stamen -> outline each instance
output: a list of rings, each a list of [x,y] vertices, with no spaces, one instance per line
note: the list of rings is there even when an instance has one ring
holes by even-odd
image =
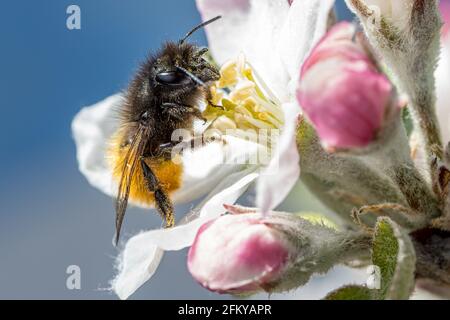
[[[246,108],[240,105],[235,108],[235,112],[242,114],[249,117],[253,117],[253,114]]]
[[[248,139],[251,132],[255,133],[253,139],[270,147],[276,143],[272,135],[266,133],[263,137],[259,137],[260,130],[265,130],[269,131],[282,128],[284,124],[284,114],[281,108],[281,103],[261,79],[249,63],[245,60],[245,56],[241,55],[236,59],[229,61],[223,65],[220,71],[221,78],[211,88],[211,103],[217,106],[222,106],[223,109],[208,106],[203,114],[208,120],[212,121],[210,126],[226,134],[229,129],[233,130],[233,136],[240,138]]]
[[[262,107],[263,107],[265,111],[275,116],[280,122],[284,122],[284,114],[282,110],[277,106],[258,97],[256,97],[257,102],[261,108]]]
[[[260,129],[273,129],[273,126],[265,122],[254,118],[246,115],[243,115],[243,118],[250,123],[256,127]]]
[[[270,115],[269,113],[264,113],[264,118],[266,118],[262,120],[264,120],[271,123],[277,128],[278,128],[282,127],[283,123]]]
[[[227,132],[225,131],[231,129],[233,130],[237,128],[236,123],[229,118],[225,116],[220,116],[214,121],[212,127],[221,131],[222,132]]]
[[[254,91],[255,85],[255,84],[249,81],[248,82],[242,83],[233,91],[232,91],[230,95],[230,99],[234,102],[238,103],[244,100],[250,96],[251,96],[253,91]]]
[[[267,84],[264,82],[260,76],[249,62],[247,62],[247,63],[253,71],[253,74],[255,78],[258,83],[263,89],[264,91],[275,104],[281,106],[282,104],[281,102],[276,96],[269,88]]]

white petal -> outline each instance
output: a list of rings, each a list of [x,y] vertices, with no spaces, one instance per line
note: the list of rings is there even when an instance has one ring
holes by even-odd
[[[285,113],[286,123],[281,135],[273,158],[267,167],[261,173],[257,183],[256,194],[256,202],[262,213],[266,214],[280,204],[289,193],[298,180],[300,175],[300,169],[299,162],[300,158],[296,143],[296,130],[299,111],[299,107],[295,102],[283,104],[283,109]]]
[[[116,189],[113,183],[111,171],[106,161],[105,154],[107,148],[108,140],[116,130],[118,125],[118,120],[114,115],[113,110],[123,101],[123,97],[119,93],[88,107],[83,108],[75,117],[72,123],[72,133],[75,141],[78,161],[80,171],[87,179],[90,184],[110,196],[114,195]]]
[[[141,286],[152,277],[160,263],[164,253],[164,251],[153,245],[148,246],[145,238],[138,235],[128,241],[121,257],[117,260],[120,264],[118,267],[120,272],[112,282],[112,289],[117,294],[120,299],[127,299],[132,294]]]
[[[216,0],[196,0],[197,7],[204,21],[219,15],[221,15],[222,19],[210,25],[205,28],[209,44],[209,48],[216,62],[221,65],[226,61],[236,56],[240,51],[240,47],[247,40],[247,35],[244,31],[249,23],[248,18],[251,11],[251,7],[250,0],[234,0],[230,1]]]
[[[302,64],[314,46],[322,37],[326,32],[329,15],[334,5],[335,0],[294,0],[286,20],[282,29],[280,39],[276,47],[279,51],[282,61],[290,77],[290,81],[289,86],[290,94],[294,93]]]
[[[226,61],[235,58],[239,53],[243,52],[247,58],[276,95],[281,100],[287,99],[286,86],[289,80],[276,48],[282,27],[289,11],[289,5],[287,0],[251,0],[245,1],[197,0],[197,4],[204,20],[220,14],[222,19],[206,27],[209,47],[213,56],[220,65]]]
[[[437,70],[435,75],[436,77],[437,101],[437,114],[440,121],[440,126],[442,131],[444,143],[450,142],[450,37],[447,37],[443,43],[443,46],[441,50],[441,55]]]
[[[235,172],[242,171],[246,164],[240,160],[252,154],[257,152],[258,145],[230,136],[222,136],[226,142],[225,147],[220,143],[212,143],[190,152],[184,153],[182,158],[183,164],[183,186],[173,194],[172,198],[175,203],[185,203],[204,195],[210,193],[211,189],[229,175]]]
[[[185,219],[186,224],[170,229],[162,229],[143,232],[131,238],[127,243],[122,254],[118,258],[119,273],[112,282],[112,288],[121,299],[126,299],[147,281],[148,281],[155,272],[162,258],[163,250],[179,250],[192,244],[196,234],[201,225],[207,221],[223,214],[226,210],[223,206],[224,203],[234,203],[245,191],[252,182],[257,178],[258,174],[255,173],[256,167],[250,167],[248,169],[232,174],[221,182],[211,193],[203,203],[199,205],[200,210],[194,210],[194,213]]]

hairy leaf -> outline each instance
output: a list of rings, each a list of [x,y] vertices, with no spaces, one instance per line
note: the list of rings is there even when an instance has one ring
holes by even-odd
[[[372,258],[373,264],[379,267],[381,272],[381,287],[374,296],[378,299],[408,299],[412,292],[414,287],[415,253],[410,238],[397,224],[387,217],[378,219],[374,236]]]
[[[372,295],[371,290],[366,287],[362,286],[354,285],[349,285],[340,288],[328,294],[325,298],[325,300],[372,300]]]

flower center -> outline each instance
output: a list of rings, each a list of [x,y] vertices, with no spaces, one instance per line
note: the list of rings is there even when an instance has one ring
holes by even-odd
[[[206,119],[211,122],[210,128],[218,130],[224,134],[229,134],[230,131],[234,131],[236,136],[245,131],[254,131],[258,133],[261,129],[269,130],[282,128],[284,123],[284,116],[280,103],[252,68],[243,55],[241,55],[236,59],[225,62],[220,71],[221,78],[211,87],[211,99],[203,114]]]

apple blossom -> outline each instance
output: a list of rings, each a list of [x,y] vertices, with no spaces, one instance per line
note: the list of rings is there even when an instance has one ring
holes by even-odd
[[[299,177],[299,157],[295,144],[295,128],[299,110],[295,98],[295,89],[301,64],[313,45],[326,31],[329,13],[335,0],[294,1],[291,5],[285,0],[257,0],[237,1],[197,0],[198,8],[205,19],[219,15],[224,16],[221,21],[206,28],[209,45],[214,59],[226,72],[226,62],[239,62],[239,56],[245,57],[244,69],[236,70],[242,82],[237,86],[233,83],[218,83],[217,88],[232,86],[230,93],[222,98],[234,102],[233,115],[223,113],[214,122],[215,129],[223,130],[230,129],[244,129],[249,124],[258,131],[269,122],[271,127],[280,131],[279,139],[272,145],[273,155],[264,166],[238,163],[222,166],[219,160],[223,154],[231,154],[231,158],[238,159],[244,154],[252,154],[261,148],[251,144],[243,145],[238,135],[226,136],[226,145],[212,144],[182,155],[185,168],[182,188],[173,194],[174,202],[185,202],[202,196],[216,186],[204,202],[177,227],[163,230],[154,230],[142,233],[129,240],[118,260],[119,274],[111,285],[120,298],[126,298],[153,275],[159,262],[162,250],[178,250],[191,244],[198,229],[205,221],[224,213],[223,202],[233,203],[254,182],[257,186],[256,204],[266,213],[279,204],[287,195]],[[109,137],[117,124],[114,120],[113,108],[120,98],[116,97],[94,106],[86,108],[73,120],[73,129],[80,169],[92,184],[113,197],[115,188],[104,154]],[[242,109],[251,105],[237,105],[253,102],[257,97],[254,112],[247,112]],[[221,103],[220,90],[212,96]],[[226,81],[228,73],[224,72],[222,81]],[[209,157],[218,160],[210,163]]]
[[[303,110],[315,127],[324,145],[330,149],[342,149],[360,147],[365,147],[374,141],[382,130],[392,119],[394,114],[398,116],[399,108],[395,104],[395,93],[392,85],[385,75],[380,72],[367,49],[355,35],[355,26],[347,22],[343,22],[333,27],[313,50],[305,62],[302,68],[297,96]]]
[[[249,217],[243,214],[238,216],[226,215],[203,225],[199,230],[188,254],[188,267],[190,272],[199,283],[210,290],[222,293],[226,292],[233,293],[255,291],[275,281],[288,262],[289,257],[297,254],[294,246],[286,236],[257,217],[253,216]]]
[[[448,108],[450,46],[448,28],[443,28],[441,59],[436,73],[438,118],[434,111],[435,96],[433,75],[437,53],[440,23],[436,1],[412,0],[346,0],[347,4],[360,18],[372,47],[366,42],[352,24],[344,23],[334,26],[326,35],[334,0],[196,0],[203,20],[222,14],[221,22],[205,27],[212,58],[220,68],[220,79],[212,85],[207,104],[199,106],[207,124],[196,123],[195,132],[205,134],[209,128],[222,136],[224,143],[210,143],[199,149],[185,150],[176,157],[182,160],[183,174],[181,187],[170,195],[176,204],[204,197],[200,204],[181,219],[174,228],[144,231],[130,238],[117,259],[118,274],[111,283],[111,289],[122,299],[126,299],[154,275],[165,251],[175,251],[191,246],[187,261],[189,272],[205,288],[219,293],[250,294],[260,291],[272,293],[293,289],[308,282],[313,274],[326,272],[336,264],[355,262],[354,258],[366,260],[372,251],[372,262],[382,269],[381,289],[367,294],[368,287],[347,286],[343,291],[373,299],[403,299],[409,297],[416,278],[431,277],[439,283],[450,283],[447,267],[450,263],[445,251],[449,238],[445,231],[450,229],[450,145],[441,149],[438,121],[444,129],[448,128]],[[105,154],[111,136],[118,128],[113,108],[122,102],[122,95],[115,95],[93,106],[84,108],[75,118],[72,124],[80,170],[91,184],[114,197],[116,188]],[[301,215],[274,211],[300,179],[299,162],[302,168],[301,181],[330,209],[342,219],[335,224],[327,224],[316,214]],[[386,72],[409,99],[408,106],[415,121],[412,136],[419,136],[418,144],[427,163],[427,172],[413,162],[407,133],[401,117],[396,90],[382,70]],[[256,209],[233,205],[252,185],[256,185]],[[440,2],[444,20],[448,1]],[[450,141],[450,133],[442,130],[442,139]],[[342,290],[332,295],[342,297]],[[426,173],[433,179],[423,178]],[[265,158],[260,162],[261,151]]]
[[[359,18],[371,43],[386,64],[391,70],[400,91],[408,96],[409,100],[408,107],[411,113],[420,146],[425,154],[432,155],[436,149],[442,148],[442,144],[439,126],[435,110],[435,84],[434,73],[438,56],[441,21],[438,5],[438,1],[410,0],[346,0],[347,5]],[[433,169],[432,156],[427,156],[427,175],[431,178]]]
[[[343,233],[327,226],[319,219],[307,216],[303,217],[288,213],[278,212],[272,212],[264,218],[256,209],[226,205],[227,209],[230,213],[203,224],[199,230],[188,254],[188,268],[193,277],[205,288],[219,293],[248,294],[260,291],[273,292],[285,291],[306,283],[312,274],[325,272],[334,265],[349,259],[354,259],[360,255],[368,245],[368,238],[364,233],[352,232]]]

